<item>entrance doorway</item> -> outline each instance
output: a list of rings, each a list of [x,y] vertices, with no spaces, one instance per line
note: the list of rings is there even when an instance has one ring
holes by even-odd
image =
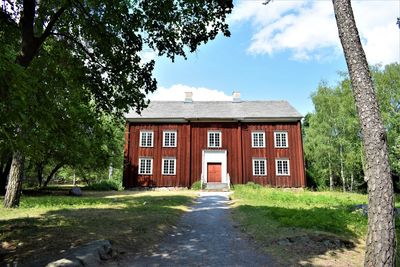
[[[221,163],[207,163],[207,172],[208,182],[212,182],[221,183],[221,177],[222,179],[221,170]]]

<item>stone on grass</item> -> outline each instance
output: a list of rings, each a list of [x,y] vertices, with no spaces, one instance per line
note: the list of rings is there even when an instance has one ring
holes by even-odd
[[[80,188],[78,187],[73,187],[71,190],[70,188],[69,195],[74,196],[82,196],[82,192]]]
[[[115,255],[110,242],[107,240],[97,240],[87,244],[73,249],[62,259],[50,263],[45,267],[83,267],[81,266],[90,267],[96,267],[100,265],[104,261],[113,258]]]

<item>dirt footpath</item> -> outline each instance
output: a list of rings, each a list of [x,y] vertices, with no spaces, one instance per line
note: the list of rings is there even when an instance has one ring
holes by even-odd
[[[133,266],[275,266],[271,257],[262,253],[255,248],[253,243],[246,239],[234,226],[230,217],[228,193],[214,192],[202,192],[197,200],[191,211],[183,215],[175,230],[171,233],[154,249],[145,253],[140,253],[122,259],[113,265],[122,267]]]

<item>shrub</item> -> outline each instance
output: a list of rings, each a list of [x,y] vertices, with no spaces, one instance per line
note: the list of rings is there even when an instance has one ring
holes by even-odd
[[[120,181],[110,180],[105,180],[95,183],[92,184],[85,187],[84,188],[85,190],[102,191],[112,191],[110,190],[118,191],[123,190],[123,187]]]
[[[191,187],[192,190],[201,190],[202,188],[202,186],[201,181],[197,181],[193,183]]]

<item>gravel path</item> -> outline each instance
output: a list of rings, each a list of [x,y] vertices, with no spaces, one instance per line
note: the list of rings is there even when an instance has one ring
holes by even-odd
[[[230,217],[228,193],[214,192],[203,192],[197,200],[197,203],[192,207],[190,212],[184,214],[175,231],[169,234],[154,250],[149,252],[145,255],[141,254],[128,258],[118,264],[120,266],[231,266],[274,266],[273,260],[268,256],[258,251],[250,241],[243,237],[240,233],[233,225]]]

